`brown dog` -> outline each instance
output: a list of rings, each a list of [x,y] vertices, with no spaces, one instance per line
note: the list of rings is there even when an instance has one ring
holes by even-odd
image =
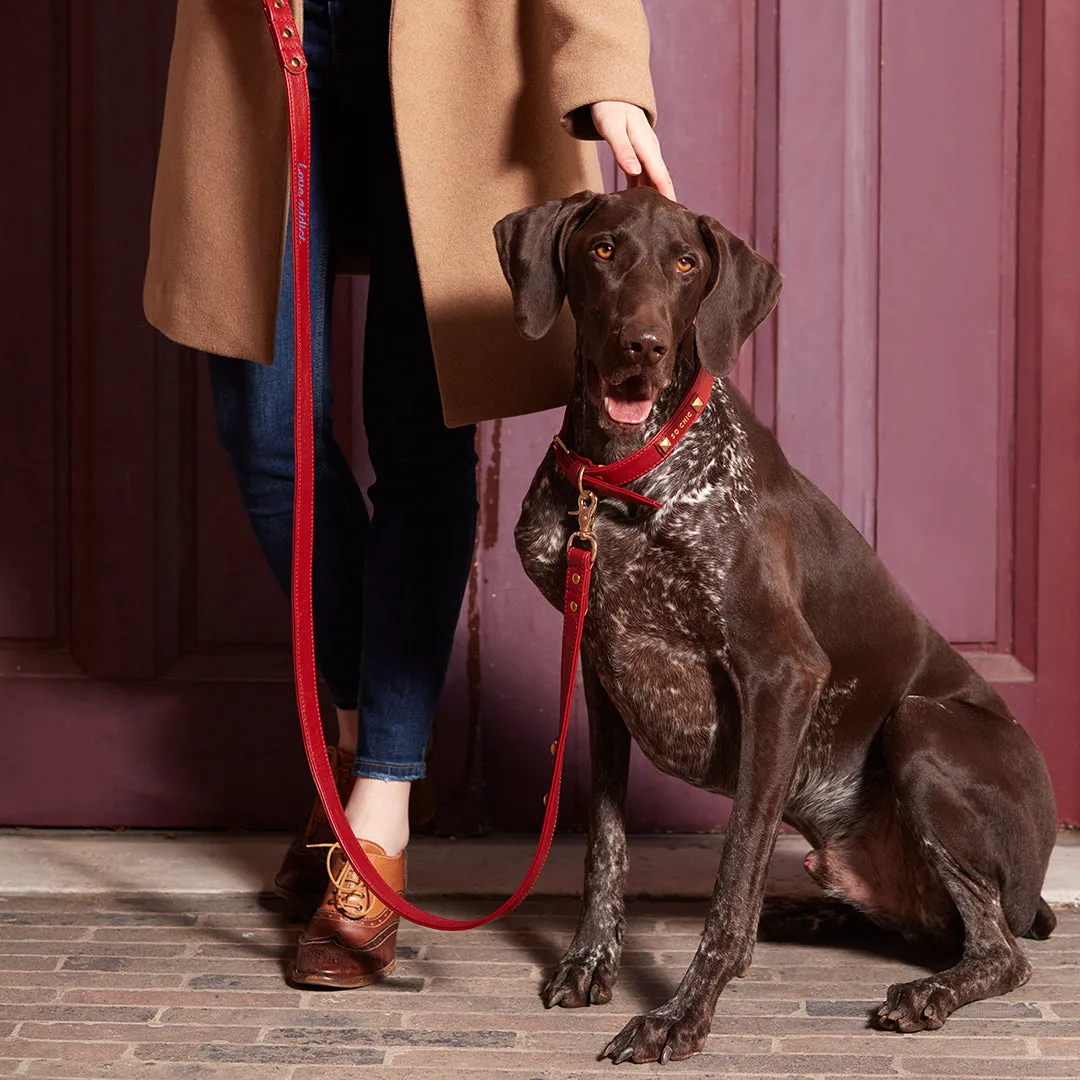
[[[609,463],[639,447],[668,420],[700,364],[717,379],[704,413],[660,466],[632,486],[663,505],[660,511],[604,497],[594,526],[599,548],[581,654],[591,733],[593,789],[583,908],[574,941],[542,995],[546,1006],[609,1002],[621,948],[627,855],[623,820],[631,735],[657,768],[735,800],[701,945],[671,1001],[626,1025],[603,1052],[617,1062],[687,1057],[703,1047],[721,990],[750,966],[769,856],[782,820],[797,828],[813,846],[806,868],[831,894],[846,899],[877,922],[960,955],[957,963],[936,976],[890,987],[876,1018],[881,1026],[904,1032],[939,1027],[958,1006],[1022,986],[1031,969],[1014,936],[1046,937],[1056,921],[1039,894],[1056,830],[1055,806],[1043,758],[993,690],[917,611],[854,527],[817,488],[790,466],[772,435],[725,378],[746,338],[770,312],[781,288],[777,270],[724,228],[644,188],[612,195],[581,194],[509,215],[494,230],[520,329],[530,339],[547,333],[566,296],[578,324],[576,384],[568,413],[567,445],[598,463]],[[524,501],[515,539],[526,571],[548,600],[560,608],[575,491],[548,452]]]

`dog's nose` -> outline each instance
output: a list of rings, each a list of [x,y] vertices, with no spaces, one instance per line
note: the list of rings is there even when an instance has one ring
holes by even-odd
[[[653,325],[629,324],[622,329],[620,336],[621,347],[630,359],[643,362],[655,362],[661,360],[670,349],[670,336],[665,327]]]

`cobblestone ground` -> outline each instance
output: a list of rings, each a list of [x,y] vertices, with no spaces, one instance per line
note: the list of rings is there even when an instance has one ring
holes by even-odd
[[[1080,1077],[1080,913],[1059,910],[1059,929],[1048,942],[1023,942],[1035,966],[1030,984],[1003,998],[959,1011],[940,1032],[903,1036],[871,1030],[867,1018],[888,985],[931,971],[897,942],[845,932],[796,936],[780,922],[765,920],[752,972],[723,993],[706,1052],[683,1063],[613,1066],[595,1056],[630,1016],[662,1003],[675,988],[697,942],[706,903],[639,903],[632,905],[620,980],[611,1006],[544,1011],[536,992],[573,933],[577,904],[572,901],[530,901],[517,913],[483,930],[451,935],[403,927],[397,972],[383,984],[351,992],[293,990],[282,979],[300,926],[260,897],[0,897],[0,1076],[252,1080],[470,1080],[592,1077],[598,1074],[748,1077]],[[450,914],[476,913],[480,900],[433,905]]]

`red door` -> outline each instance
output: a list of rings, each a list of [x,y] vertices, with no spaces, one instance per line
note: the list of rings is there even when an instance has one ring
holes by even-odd
[[[787,281],[776,313],[744,353],[736,378],[795,463],[842,507],[933,621],[1001,691],[1050,759],[1062,819],[1080,821],[1080,718],[1073,702],[1080,654],[1077,501],[1080,494],[1077,365],[1074,175],[1080,150],[1073,115],[1078,13],[1067,3],[1006,0],[753,0],[672,4],[648,1],[663,142],[681,200],[741,230],[778,263]],[[499,539],[481,550],[484,732],[496,819],[515,828],[535,824],[540,810],[522,792],[540,789],[554,721],[555,658],[530,643],[556,640],[556,617],[532,599],[505,538],[515,518],[515,503],[557,421],[549,417],[507,421],[486,435],[498,452]],[[641,830],[713,829],[726,821],[726,806],[655,771],[637,755],[631,785],[630,822]],[[577,793],[586,789],[585,721],[579,715]],[[513,771],[504,767],[524,741],[528,748]]]
[[[663,142],[682,200],[739,230],[779,263],[787,282],[778,312],[745,353],[736,378],[797,463],[846,510],[935,623],[992,679],[1048,753],[1063,819],[1080,822],[1080,724],[1073,704],[1080,661],[1080,424],[1080,289],[1073,253],[1080,248],[1079,14],[1071,0],[648,0]],[[13,154],[2,176],[9,257],[2,270],[0,440],[0,734],[0,823],[291,826],[307,798],[289,679],[286,608],[258,555],[212,432],[201,360],[156,336],[143,322],[139,301],[153,168],[172,20],[166,6],[123,0],[88,13],[71,0],[52,0],[12,16],[23,55],[23,104],[11,113]],[[445,829],[532,827],[538,822],[556,716],[558,621],[522,575],[510,539],[520,497],[559,419],[551,414],[484,425],[481,434],[482,523],[477,558],[437,732],[435,767]],[[637,829],[712,830],[726,817],[720,801],[660,775],[638,757],[633,768],[631,819]],[[357,363],[364,283],[352,280],[338,306],[338,430],[365,472],[350,375]],[[563,823],[579,822],[587,779],[585,727],[578,709]],[[134,61],[124,42],[148,42]]]
[[[136,0],[97,5],[57,0],[18,7],[5,15],[21,53],[16,106],[4,111],[13,153],[2,175],[5,237],[0,345],[4,392],[0,400],[0,482],[4,527],[0,532],[0,757],[0,822],[53,825],[277,825],[299,818],[305,800],[282,643],[288,622],[253,548],[219,455],[212,452],[199,364],[149,329],[141,313],[141,281],[173,11]]]

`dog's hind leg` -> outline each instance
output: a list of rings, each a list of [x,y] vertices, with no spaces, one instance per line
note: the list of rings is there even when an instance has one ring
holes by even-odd
[[[1048,931],[1047,910],[1039,894],[1057,822],[1044,763],[1027,735],[1011,718],[955,700],[908,697],[884,726],[883,743],[887,767],[904,823],[920,846],[929,870],[939,877],[963,921],[962,956],[957,964],[935,976],[892,986],[875,1019],[882,1028],[904,1032],[940,1028],[951,1013],[964,1004],[1007,992],[1027,982],[1031,966],[1014,935]]]
[[[621,952],[624,926],[624,890],[628,864],[625,830],[625,810],[630,754],[630,736],[622,718],[598,680],[591,664],[584,657],[582,666],[589,720],[591,763],[591,799],[589,836],[586,856],[583,906],[575,936],[559,966],[540,994],[545,1006],[576,1007],[610,1002]]]

